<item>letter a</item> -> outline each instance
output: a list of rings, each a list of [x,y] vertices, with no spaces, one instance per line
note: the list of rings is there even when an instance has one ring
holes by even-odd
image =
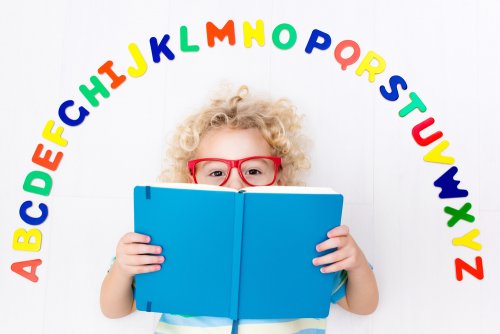
[[[33,282],[38,282],[38,277],[36,274],[37,267],[41,265],[43,260],[39,259],[35,259],[33,260],[25,261],[13,263],[11,266],[11,270],[16,273],[29,280]],[[30,273],[26,271],[23,269],[27,267],[31,267]]]

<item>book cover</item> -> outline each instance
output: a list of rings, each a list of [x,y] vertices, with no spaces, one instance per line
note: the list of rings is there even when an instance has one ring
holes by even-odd
[[[326,233],[340,224],[343,200],[342,196],[327,188],[297,187],[250,187],[238,191],[230,188],[182,184],[165,184],[152,186],[137,186],[134,191],[134,223],[136,232],[151,235],[151,244],[162,246],[165,262],[159,272],[136,275],[135,299],[137,310],[198,316],[215,316],[236,319],[322,318],[328,315],[333,284],[333,276],[339,273],[323,274],[312,263],[312,259],[328,252],[318,253],[314,246],[327,239]]]

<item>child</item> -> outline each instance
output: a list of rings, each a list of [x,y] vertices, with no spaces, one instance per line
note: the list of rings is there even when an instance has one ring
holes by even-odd
[[[230,98],[214,100],[210,106],[201,112],[190,117],[178,128],[168,152],[168,166],[161,174],[160,181],[173,182],[207,183],[236,189],[257,185],[301,185],[297,175],[309,167],[308,159],[304,153],[303,140],[300,134],[300,120],[291,104],[286,100],[270,101],[254,99],[248,96],[248,89],[242,86],[236,95]],[[338,272],[336,285],[331,300],[350,312],[358,314],[371,314],[378,305],[378,291],[374,275],[363,253],[349,233],[348,227],[344,225],[329,231],[325,241],[316,246],[318,253],[336,247],[336,251],[311,260],[323,273]],[[132,287],[134,275],[160,270],[166,259],[160,255],[162,248],[157,245],[151,245],[149,236],[134,233],[128,233],[119,240],[116,250],[116,260],[104,280],[101,289],[101,310],[108,318],[117,318],[127,315],[136,310]],[[156,333],[229,333],[236,330],[231,319],[211,317],[195,317],[167,314],[162,314]],[[317,333],[323,333],[326,326],[326,319],[276,319],[272,320],[240,320],[238,325],[239,333],[299,333],[313,330]]]

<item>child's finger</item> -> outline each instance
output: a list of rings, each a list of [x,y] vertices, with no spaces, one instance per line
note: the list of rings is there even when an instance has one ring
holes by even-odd
[[[163,263],[166,259],[162,256],[146,255],[126,255],[123,260],[124,260],[125,265],[132,266],[148,265],[155,264],[159,264]]]
[[[160,254],[162,250],[160,246],[144,244],[134,243],[136,244],[130,244],[126,245],[125,249],[125,253],[129,255],[150,254]]]
[[[155,264],[151,265],[146,265],[130,266],[126,266],[126,270],[130,273],[135,275],[136,274],[140,274],[144,273],[153,272],[157,271],[161,269],[161,265]]]
[[[338,250],[327,254],[313,259],[313,264],[316,266],[321,265],[330,264],[344,260],[347,256],[347,255],[346,251],[342,250]]]
[[[330,265],[320,268],[320,271],[325,274],[335,272],[342,270],[344,270],[350,267],[351,261],[349,258],[347,258],[343,260],[342,261],[336,262]]]
[[[151,239],[150,237],[146,235],[133,232],[129,232],[123,236],[121,241],[124,243],[148,243],[152,240]]]
[[[349,227],[346,225],[341,225],[343,226],[339,226],[331,230],[327,233],[327,235],[329,238],[341,236],[345,236],[349,234]]]
[[[316,246],[316,251],[321,252],[330,249],[337,248],[341,248],[345,246],[347,242],[347,238],[342,236],[340,237],[336,237],[328,239],[322,242]]]

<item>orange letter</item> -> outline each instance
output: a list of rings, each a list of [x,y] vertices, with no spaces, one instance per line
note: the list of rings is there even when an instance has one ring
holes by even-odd
[[[98,73],[101,74],[107,74],[110,78],[112,81],[111,86],[112,90],[117,88],[126,80],[126,76],[122,75],[119,76],[112,70],[113,62],[109,60],[100,67],[99,66]]]
[[[215,36],[222,42],[227,36],[230,45],[235,45],[235,37],[234,22],[229,19],[222,29],[217,28],[213,23],[209,21],[206,25],[207,37],[207,42],[209,47],[214,47],[215,43]]]
[[[57,152],[57,153],[53,161],[50,161],[51,155],[52,155],[52,151],[51,150],[47,150],[43,156],[43,159],[41,156],[42,151],[44,148],[43,144],[39,143],[37,147],[32,158],[32,161],[37,164],[50,170],[54,171],[57,169],[60,162],[63,156],[63,152]]]

